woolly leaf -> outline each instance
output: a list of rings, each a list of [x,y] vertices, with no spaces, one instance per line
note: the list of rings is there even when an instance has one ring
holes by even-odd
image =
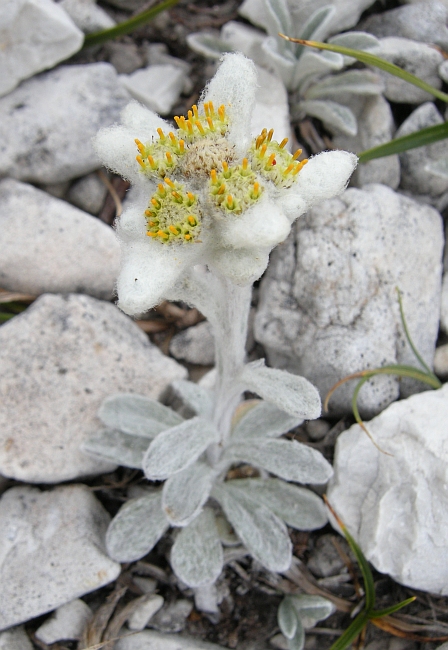
[[[382,93],[384,89],[384,84],[379,75],[372,71],[368,70],[351,70],[340,74],[330,76],[312,85],[304,94],[305,99],[314,99],[338,96],[349,94],[369,96],[370,95],[378,95]]]
[[[283,635],[288,639],[292,639],[296,635],[298,621],[295,608],[292,604],[290,596],[286,596],[282,601],[278,609],[277,616],[278,624]]]
[[[161,490],[129,501],[122,507],[109,526],[106,536],[106,545],[109,555],[118,562],[131,562],[139,559],[149,553],[168,528],[169,524],[162,509]]]
[[[305,40],[312,39],[318,40],[326,37],[329,22],[336,12],[335,8],[330,5],[326,5],[326,6],[319,8],[311,15],[302,28],[298,37]],[[288,24],[287,28],[289,28]]]
[[[168,519],[173,526],[186,526],[196,517],[207,500],[211,490],[215,473],[213,469],[208,464],[198,461],[169,478],[166,482],[163,489],[162,506]]]
[[[253,557],[269,570],[276,572],[282,572],[289,568],[292,556],[290,539],[285,525],[272,511],[262,504],[257,504],[249,498],[241,491],[233,489],[231,483],[225,483],[214,488],[212,492],[213,497],[219,502],[226,516],[236,533]]]
[[[286,32],[290,26],[291,18],[288,6],[286,0],[265,0],[266,16],[268,22],[266,26],[267,31],[270,36],[277,37],[279,31],[282,32]]]
[[[108,397],[103,402],[98,412],[98,416],[104,424],[112,429],[118,429],[126,433],[147,438],[154,438],[157,434],[182,422],[183,418],[169,408],[157,401],[141,395],[123,393]]]
[[[340,34],[328,39],[328,43],[362,51],[369,51],[381,45],[380,41],[374,36],[366,32],[358,31],[353,31]],[[344,55],[344,65],[347,66],[355,63],[356,59],[352,57]]]
[[[233,51],[232,50],[228,43],[217,37],[216,33],[205,31],[198,32],[187,35],[187,42],[190,48],[195,52],[205,57],[218,60],[224,53]]]
[[[333,473],[331,466],[325,459],[321,453],[308,446],[293,440],[279,439],[267,439],[260,438],[247,442],[236,442],[231,444],[225,455],[225,461],[230,462],[247,462],[262,468],[288,481],[304,483],[322,484],[327,482]]]
[[[327,599],[323,597],[315,595],[290,595],[291,604],[294,608],[298,617],[305,628],[313,627],[318,621],[323,620],[327,618],[334,613],[336,609],[333,603]]]
[[[288,646],[289,650],[303,650],[305,643],[305,631],[303,626],[300,620],[298,620],[296,633],[292,639],[288,641]]]
[[[183,401],[189,407],[198,415],[209,418],[212,411],[213,405],[212,395],[210,391],[193,382],[185,380],[175,380],[171,385],[175,392]]]
[[[321,498],[311,491],[275,478],[265,479],[251,478],[253,479],[237,479],[228,482],[234,489],[244,491],[247,496],[257,502],[261,502],[270,509],[288,525],[299,530],[313,530],[324,527],[328,520],[326,509]]]
[[[320,119],[331,132],[335,132],[353,136],[357,134],[357,123],[356,118],[351,110],[347,107],[329,100],[325,101],[321,100],[304,100],[298,103],[298,108],[306,114]]]
[[[187,527],[183,528],[177,537],[171,551],[171,564],[174,571],[179,578],[190,587],[197,587],[215,582],[221,572],[223,564],[223,551],[216,527],[214,513],[210,508],[205,508]]]
[[[265,400],[274,404],[280,409],[293,416],[303,419],[314,419],[319,417],[321,412],[321,403],[318,391],[309,381],[302,377],[277,369],[267,368],[262,360],[247,364],[241,372],[240,379],[244,386],[261,396]]]
[[[219,435],[213,424],[209,421],[199,417],[195,417],[158,435],[150,445],[144,457],[142,466],[147,478],[153,480],[162,480],[184,469],[197,460],[210,444],[218,440]]]
[[[132,468],[141,469],[143,456],[147,449],[149,444],[148,439],[137,436],[132,436],[116,430],[106,429],[97,432],[88,438],[82,445],[82,450],[88,453],[100,456],[120,465]]]
[[[276,437],[285,433],[296,427],[303,422],[302,418],[295,417],[277,408],[274,404],[264,401],[260,401],[244,415],[243,415],[234,428],[232,434],[233,439],[240,439],[244,440],[251,437]]]

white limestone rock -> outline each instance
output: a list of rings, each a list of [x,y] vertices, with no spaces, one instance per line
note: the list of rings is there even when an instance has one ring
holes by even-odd
[[[209,322],[204,321],[175,334],[171,340],[169,349],[171,355],[177,359],[185,361],[192,364],[196,364],[208,366],[214,364],[215,354],[213,333],[212,328]]]
[[[161,64],[157,65],[151,65],[143,69],[138,70],[129,75],[121,75],[120,80],[124,87],[134,99],[138,100],[151,110],[161,115],[167,115],[178,100],[184,86],[185,73],[180,67],[169,64]]]
[[[114,469],[115,465],[83,453],[79,448],[87,437],[102,426],[96,414],[104,398],[117,392],[135,392],[157,399],[173,380],[186,377],[186,370],[160,352],[137,326],[113,305],[87,296],[71,294],[65,296],[45,294],[23,313],[15,317],[0,328],[0,403],[0,474],[26,482],[53,483],[88,475],[96,475]]]
[[[400,154],[401,174],[401,187],[415,194],[427,194],[433,198],[438,197],[448,191],[448,178],[432,171],[428,166],[447,155],[447,142],[443,140],[429,145],[410,150]],[[428,102],[415,109],[411,114],[402,124],[396,133],[396,137],[404,136],[424,128],[441,124],[444,120],[432,102]]]
[[[79,29],[86,33],[90,33],[111,28],[115,26],[116,22],[100,7],[96,4],[96,0],[59,0],[59,6],[63,8],[67,13]]]
[[[448,344],[444,344],[436,348],[434,358],[434,371],[437,376],[446,379],[448,376]]]
[[[225,650],[220,646],[205,642],[189,637],[177,634],[164,634],[150,630],[145,631],[122,638],[115,644],[115,650]]]
[[[0,176],[10,176],[19,180],[41,183],[60,183],[86,174],[101,166],[92,146],[92,139],[101,127],[108,126],[119,120],[120,112],[131,98],[119,82],[114,68],[108,63],[100,63],[64,66],[38,76],[23,83],[7,96],[0,99]]]
[[[78,598],[57,608],[52,616],[47,619],[36,631],[36,637],[45,644],[49,645],[62,640],[80,640],[84,629],[92,616],[93,612],[85,602]]]
[[[358,134],[354,136],[348,136],[340,135],[333,138],[334,143],[337,148],[358,153],[371,148],[390,141],[394,137],[395,126],[391,109],[389,103],[382,95],[366,98],[361,104],[357,115],[358,125]],[[361,187],[369,183],[381,183],[396,189],[400,182],[400,164],[398,154],[370,161],[357,167],[351,179],[351,185]]]
[[[443,236],[441,215],[434,209],[399,194],[385,186],[373,184],[360,189],[349,189],[342,195],[316,206],[297,222],[290,237],[275,250],[261,285],[259,306],[255,321],[255,337],[265,348],[270,365],[286,369],[304,376],[317,386],[323,398],[336,382],[351,373],[392,363],[415,364],[414,356],[405,341],[399,315],[396,286],[402,291],[406,320],[415,344],[428,364],[432,364],[439,323]],[[396,398],[422,389],[422,385],[388,376],[375,378],[361,389],[358,402],[364,417],[377,413]],[[336,414],[351,412],[352,384],[346,384],[335,392],[330,402],[330,412]]]
[[[181,632],[186,626],[186,620],[193,608],[193,604],[190,600],[184,599],[180,599],[174,602],[164,604],[162,608],[153,616],[151,617],[150,626],[163,633],[174,633]]]
[[[70,188],[67,195],[67,199],[77,207],[93,215],[97,215],[103,206],[108,191],[105,184],[100,178],[97,173],[93,172],[74,182]]]
[[[12,91],[21,81],[55,65],[69,57],[80,49],[83,43],[84,36],[64,10],[51,0],[3,0],[0,6],[0,41],[2,45],[0,49],[0,97]]]
[[[112,299],[120,261],[119,245],[113,230],[104,223],[64,201],[55,198],[33,186],[10,179],[4,179],[0,184],[0,244],[2,251],[0,258],[0,286],[5,289],[37,295],[44,293],[86,293],[98,298]]]
[[[380,13],[373,14],[363,22],[362,29],[371,33],[378,37],[396,36],[417,41],[436,44],[443,48],[448,50],[448,3],[445,4],[439,0],[427,0],[423,2],[419,2]]]
[[[398,582],[412,588],[442,595],[448,595],[448,567],[446,561],[448,549],[448,384],[438,390],[424,392],[392,405],[366,425],[377,444],[390,455],[386,455],[377,449],[357,424],[339,436],[336,446],[334,468],[335,472],[327,491],[329,501],[360,545],[366,557],[380,572],[389,574]]]
[[[0,501],[0,582],[2,586],[2,606],[0,612],[0,629],[5,629],[46,613],[85,594],[104,586],[118,577],[121,567],[107,556],[104,544],[104,538],[110,517],[88,488],[81,485],[70,485],[43,492],[35,488],[25,487],[13,488],[4,493]]]
[[[448,59],[446,59],[440,64],[439,69],[439,74],[445,83],[448,83]]]
[[[436,49],[427,44],[400,37],[387,37],[380,39],[379,47],[373,48],[370,52],[394,64],[415,75],[439,90],[442,84],[439,74],[439,67],[443,60],[443,55]],[[434,99],[432,95],[421,89],[399,78],[384,71],[373,68],[382,77],[385,85],[384,95],[390,101],[403,103],[418,104]]]
[[[141,600],[128,619],[128,626],[131,631],[141,631],[145,628],[156,613],[164,605],[164,600],[162,596],[155,594],[148,594],[140,598]]]
[[[0,650],[33,650],[33,646],[23,626],[14,627],[0,633]]]

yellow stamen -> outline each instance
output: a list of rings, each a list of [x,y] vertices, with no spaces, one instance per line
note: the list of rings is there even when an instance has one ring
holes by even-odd
[[[292,163],[284,170],[283,175],[287,175],[294,169],[295,165],[296,164]]]
[[[149,155],[148,155],[147,159],[152,169],[155,169],[157,166],[155,162],[153,157]]]
[[[185,234],[184,237],[185,240],[189,240],[191,239],[191,235],[187,234]]]
[[[267,166],[272,166],[276,164],[275,155],[275,153],[272,153],[269,157],[267,164]]]
[[[292,158],[293,160],[297,160],[297,159],[302,153],[302,149],[298,149],[294,154]]]
[[[187,195],[187,202],[189,206],[193,204],[195,199],[194,194],[193,194],[190,192],[188,192]]]
[[[174,132],[169,132],[169,136],[173,145],[175,145],[177,142],[177,140],[174,134],[172,133]]]
[[[233,209],[234,207],[234,203],[232,195],[228,195],[226,200],[228,209]]]
[[[158,186],[158,191],[162,198],[166,196],[166,191],[163,185],[164,184],[159,183]]]
[[[194,116],[197,120],[199,117],[197,105],[193,105],[192,107],[194,115]]]
[[[206,117],[209,128],[213,133],[215,130],[214,124],[212,118],[209,116]]]
[[[270,129],[267,135],[267,139],[269,143],[272,139],[274,131],[274,129]]]
[[[156,224],[157,223],[151,220],[149,222],[149,226],[152,227],[154,227]]]
[[[225,107],[226,106],[222,105],[218,108],[218,115],[221,122],[224,122],[225,120]],[[214,113],[211,110],[212,114]],[[210,104],[212,105],[211,101]]]
[[[208,102],[205,102],[204,105],[204,111],[206,116],[209,116],[210,111],[209,110],[209,106]]]
[[[156,129],[159,135],[161,141],[164,142],[166,138],[166,137],[163,132],[163,131],[160,127]]]
[[[172,156],[170,152],[166,152],[165,154],[168,162],[171,166],[173,163],[173,161]]]
[[[174,235],[178,235],[179,233],[179,232],[172,224],[171,226],[170,224],[169,229]]]
[[[160,229],[157,233],[157,236],[161,237],[165,239],[169,238],[169,235],[161,230]]]
[[[228,171],[228,163],[226,161],[222,161],[222,165],[224,173],[227,173]]]
[[[195,226],[196,224],[196,220],[193,215],[189,215],[187,218],[187,219],[190,224],[190,225]]]
[[[151,202],[157,209],[160,208],[160,203],[155,197],[151,198]]]
[[[226,188],[225,189],[225,184],[222,184],[217,192],[218,195],[222,195],[224,193]]]
[[[297,175],[304,166],[308,163],[308,159],[304,159],[304,160],[297,164],[296,168],[293,172],[293,175]]]
[[[185,143],[183,139],[179,140],[179,148],[181,153],[184,153],[185,149]]]
[[[152,216],[152,212],[148,209],[145,210],[145,215],[149,217]]]
[[[201,135],[205,135],[205,131],[202,125],[199,120],[195,122],[195,124],[201,134]]]
[[[147,236],[153,237],[157,237],[158,235],[158,233],[154,233],[154,232],[147,231]]]
[[[167,185],[173,189],[175,189],[175,185],[167,176],[166,178],[165,176],[164,181]]]
[[[211,177],[211,180],[212,184],[216,184],[217,182],[217,171],[214,169],[212,169],[210,173]]]
[[[171,193],[173,197],[174,197],[177,202],[182,202],[182,197],[178,192],[174,191]]]
[[[137,146],[140,153],[143,154],[145,150],[145,148],[144,146],[139,139],[136,139],[134,140]]]
[[[137,155],[136,158],[137,162],[143,167],[145,166],[141,155]]]
[[[244,158],[242,162],[242,167],[244,171],[247,171],[248,163],[248,159],[246,158]]]
[[[288,138],[284,138],[280,144],[279,147],[283,149],[286,145],[288,142]]]
[[[185,124],[186,124],[187,129],[189,133],[189,135],[192,135],[193,133],[193,126],[190,120],[186,120]]]
[[[255,182],[253,186],[252,197],[254,199],[258,198],[260,191],[260,186],[258,182]]]
[[[189,109],[187,113],[188,119],[188,120],[192,121],[193,119],[193,112],[190,110]]]
[[[181,125],[181,121],[179,116],[174,116],[174,118],[173,118],[176,123],[178,127],[178,128],[182,128]]]
[[[263,158],[266,152],[267,148],[267,144],[263,144],[260,149],[260,152],[259,157],[262,158]]]

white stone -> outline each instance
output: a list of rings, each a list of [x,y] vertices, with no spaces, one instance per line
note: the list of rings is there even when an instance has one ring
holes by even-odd
[[[79,29],[86,33],[90,33],[111,28],[115,26],[116,22],[100,7],[96,4],[96,0],[60,0],[59,4],[67,13]]]
[[[415,358],[405,341],[399,315],[396,286],[402,291],[406,320],[415,344],[428,364],[432,364],[439,323],[443,236],[441,215],[434,209],[403,196],[382,185],[369,185],[361,189],[349,189],[339,197],[324,202],[299,219],[289,239],[275,250],[260,288],[260,300],[255,322],[255,337],[265,348],[270,365],[283,368],[304,376],[317,386],[323,398],[335,383],[351,373],[392,363],[415,364]],[[374,378],[361,389],[358,403],[365,416],[376,413],[397,397],[422,389],[422,385],[388,376]],[[348,383],[337,389],[330,402],[330,412],[340,414],[350,412],[354,383]]]
[[[67,195],[67,199],[77,207],[93,215],[97,215],[103,206],[108,191],[105,184],[100,178],[97,173],[93,172],[75,181],[71,187]]]
[[[138,576],[134,576],[133,581],[141,590],[145,594],[154,593],[157,587],[157,582],[155,579],[144,577]],[[129,494],[128,492],[128,497],[133,498]],[[142,494],[138,496],[143,496]]]
[[[441,78],[446,82],[444,83],[448,83],[448,59],[447,59],[443,61],[439,67],[439,74]]]
[[[288,97],[286,89],[280,79],[257,65],[257,71],[258,87],[256,93],[256,103],[252,114],[251,127],[251,132],[254,137],[258,136],[264,128],[274,128],[274,137],[279,143],[285,138],[291,139],[291,130],[289,112]]]
[[[114,67],[119,74],[130,74],[143,66],[143,58],[139,51],[139,49],[134,42],[119,42],[111,40],[104,45],[104,49],[108,56],[108,60]]]
[[[117,392],[135,392],[157,399],[174,379],[185,378],[187,371],[173,360],[166,357],[151,343],[139,327],[113,305],[87,296],[72,294],[66,296],[47,294],[40,297],[28,310],[12,319],[0,328],[0,403],[0,474],[23,481],[53,483],[112,470],[116,466],[81,452],[80,446],[89,435],[102,426],[96,414],[104,398]]]
[[[448,274],[445,270],[442,286],[441,307],[441,312],[440,323],[442,330],[446,333],[448,333]]]
[[[10,179],[4,179],[0,184],[0,244],[2,251],[0,259],[0,286],[5,289],[37,295],[48,292],[57,293],[77,292],[90,294],[98,298],[112,299],[120,260],[119,244],[112,229],[101,221],[67,203],[29,185]]]
[[[100,128],[118,121],[121,111],[131,98],[119,82],[114,68],[108,63],[93,63],[91,64],[63,66],[24,82],[10,94],[0,99],[0,176],[11,176],[17,179],[39,183],[58,183],[84,175],[100,167],[100,163],[93,149],[91,141]]]
[[[380,46],[373,48],[370,52],[402,68],[418,77],[439,90],[442,84],[439,74],[439,67],[443,60],[443,55],[436,49],[428,44],[397,37],[388,37],[380,39]],[[433,99],[432,95],[400,78],[375,68],[376,72],[382,77],[385,87],[384,95],[390,101],[402,103],[420,104]]]
[[[334,466],[335,472],[328,489],[328,500],[360,545],[366,557],[379,572],[389,574],[398,582],[412,588],[443,595],[448,595],[448,566],[446,562],[448,544],[448,384],[436,391],[427,391],[392,405],[366,425],[375,441],[388,455],[378,450],[357,424],[341,434],[337,440]]]
[[[43,70],[50,68],[78,51],[83,44],[84,36],[64,10],[51,0],[2,0],[0,7],[0,41],[2,45],[0,49],[0,96],[7,94],[11,91],[23,80]]]
[[[23,626],[14,627],[0,633],[0,650],[33,650],[33,646]]]
[[[143,69],[135,71],[130,75],[124,75],[120,76],[120,80],[126,90],[137,100],[141,102],[150,109],[161,115],[165,115],[169,113],[177,101],[183,89],[185,73],[181,68],[168,64],[151,65]]]
[[[448,2],[442,2],[438,0],[427,0],[423,2],[417,2],[408,6],[404,6],[370,16],[362,25],[362,29],[380,37],[396,36],[426,43],[434,43],[445,49],[448,49]]]
[[[427,167],[428,163],[434,162],[447,155],[447,142],[443,140],[429,145],[406,151],[400,154],[401,172],[401,187],[415,194],[426,194],[436,197],[448,191],[448,179],[432,172]],[[443,123],[443,119],[435,106],[431,101],[418,107],[402,124],[396,133],[396,137],[408,135],[421,129]]]
[[[53,615],[44,622],[36,631],[36,637],[41,641],[49,645],[61,640],[79,640],[86,625],[92,616],[92,611],[88,605],[81,599],[77,598],[57,608]]]
[[[341,135],[334,137],[333,141],[337,148],[358,153],[387,142],[393,138],[395,127],[392,112],[389,104],[382,95],[367,98],[362,103],[357,117],[358,125],[358,134],[354,136],[347,136]],[[381,183],[396,189],[400,182],[400,164],[398,155],[394,155],[374,160],[358,165],[350,181],[353,186],[360,187],[369,183]]]
[[[201,365],[213,365],[215,356],[213,331],[209,322],[205,321],[181,331],[172,337],[170,344],[170,353],[177,359],[185,361],[189,363]]]
[[[445,344],[437,348],[436,347],[434,358],[434,371],[437,376],[445,378],[448,377],[448,344]]]
[[[174,602],[166,604],[151,618],[150,626],[163,633],[173,633],[182,631],[186,625],[186,620],[193,608],[193,604],[190,600],[180,599]]]
[[[141,601],[128,619],[128,628],[134,631],[142,631],[147,625],[156,612],[163,606],[164,600],[162,596],[155,594],[150,594],[146,596],[143,596]]]
[[[189,637],[177,634],[163,634],[150,630],[145,631],[129,636],[120,639],[115,646],[115,650],[223,650],[222,646],[205,642]]]
[[[104,537],[110,517],[88,488],[80,485],[70,485],[43,492],[35,488],[25,487],[13,488],[4,493],[0,501],[0,582],[2,586],[2,606],[0,610],[0,630],[46,613],[72,600],[106,585],[118,577],[121,567],[107,556],[104,547]]]

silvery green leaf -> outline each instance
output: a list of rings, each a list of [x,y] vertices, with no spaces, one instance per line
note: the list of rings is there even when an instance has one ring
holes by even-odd
[[[291,603],[295,610],[297,615],[301,622],[304,628],[312,628],[318,621],[326,619],[336,611],[336,608],[332,602],[323,597],[315,595],[290,595]]]
[[[286,0],[264,0],[265,8],[266,10],[265,15],[268,21],[266,27],[266,29],[269,35],[277,38],[280,31],[286,35],[291,26],[291,17]]]
[[[169,408],[157,401],[142,395],[123,393],[108,397],[104,400],[98,412],[98,416],[104,424],[112,429],[117,429],[126,433],[147,438],[154,438],[157,434],[182,422],[183,418]]]
[[[303,422],[303,419],[289,414],[279,409],[273,404],[263,400],[258,403],[245,414],[237,423],[232,432],[232,438],[237,439],[246,440],[253,437],[276,437],[285,433],[296,427]]]
[[[429,162],[424,167],[425,171],[430,172],[436,175],[444,178],[448,178],[448,157],[444,157],[435,161]]]
[[[277,42],[279,39],[270,36],[263,41],[261,48],[265,55],[267,61],[271,64],[286,87],[290,90],[294,90],[293,82],[295,71],[297,68],[297,60],[293,53]],[[289,43],[287,42],[282,39],[284,43]]]
[[[203,32],[198,32],[187,35],[187,42],[190,48],[195,52],[205,57],[218,60],[224,53],[231,52],[232,50],[228,43],[219,38],[214,32],[208,31],[201,31]]]
[[[221,513],[216,515],[215,519],[219,537],[223,546],[233,547],[242,545],[239,539],[236,535],[234,531],[224,514]]]
[[[319,8],[308,18],[298,35],[298,38],[305,40],[311,40],[320,41],[325,40],[328,35],[328,32],[331,20],[336,12],[335,7],[330,5],[330,4]]]
[[[262,504],[258,504],[241,492],[233,489],[230,483],[225,483],[213,488],[212,495],[220,504],[226,516],[236,533],[251,555],[270,571],[281,572],[289,568],[292,555],[290,539],[285,525],[272,511]]]
[[[168,528],[169,524],[162,509],[162,495],[160,490],[154,493],[128,501],[120,510],[109,526],[106,536],[106,545],[109,555],[118,562],[129,562],[137,560],[149,553]]]
[[[288,639],[292,639],[296,635],[298,621],[296,611],[289,596],[286,596],[281,602],[277,612],[277,616],[278,624],[283,635]]]
[[[288,650],[303,650],[305,643],[305,631],[303,626],[300,620],[298,620],[296,633],[292,639],[288,640]]]
[[[352,70],[342,73],[336,75],[332,75],[310,86],[304,94],[305,99],[315,99],[329,97],[339,97],[347,94],[368,96],[381,94],[384,89],[384,83],[381,77],[373,71],[367,70]]]
[[[238,479],[229,481],[235,489],[243,490],[248,497],[267,506],[288,525],[299,530],[313,530],[321,528],[328,522],[327,512],[322,499],[310,490],[291,484],[279,479],[272,478],[266,479],[252,478],[250,479]]]
[[[220,574],[223,566],[223,551],[216,527],[214,513],[210,508],[205,508],[187,527],[183,528],[177,537],[171,551],[171,564],[174,571],[179,578],[190,587],[196,587],[214,582]]]
[[[353,136],[357,134],[357,123],[356,118],[352,111],[347,107],[329,100],[304,100],[299,103],[298,107],[303,113],[320,119],[331,132]]]
[[[262,468],[286,480],[303,483],[322,484],[327,482],[333,474],[331,466],[325,459],[321,453],[308,446],[294,440],[278,439],[267,439],[260,438],[245,442],[236,442],[231,444],[225,454],[224,460],[228,462],[247,462]]]
[[[97,432],[89,437],[82,445],[82,450],[91,454],[97,455],[123,466],[133,468],[141,469],[143,456],[147,449],[150,441],[146,438],[129,435],[116,430],[105,429]]]
[[[319,417],[321,413],[321,403],[318,391],[309,381],[304,378],[285,371],[266,367],[263,360],[250,363],[243,368],[240,377],[242,383],[265,400],[274,404],[281,410],[293,416],[303,419],[314,419]]]
[[[327,51],[323,52],[314,51],[308,48],[302,55],[299,62],[295,65],[294,71],[291,76],[290,89],[295,90],[299,88],[304,82],[312,77],[319,76],[334,71],[340,70],[343,66],[343,58],[340,54]]]
[[[213,408],[213,397],[211,392],[195,383],[187,380],[175,380],[171,385],[176,394],[181,398],[184,403],[188,406],[198,415],[209,418]]]
[[[329,43],[353,49],[368,51],[377,47],[380,46],[380,41],[374,36],[366,32],[358,31],[353,31],[336,35],[329,39],[328,40]],[[353,57],[345,56],[344,54],[344,66],[351,65],[356,61]]]
[[[210,421],[200,417],[195,417],[161,433],[151,443],[144,457],[142,466],[147,478],[153,480],[163,480],[184,469],[197,460],[210,444],[218,441],[219,433]]]
[[[185,469],[175,474],[168,479],[164,485],[163,489],[162,506],[168,519],[173,526],[186,526],[198,515],[202,507],[208,499],[213,483],[215,475],[214,469],[204,462],[197,461]]]

